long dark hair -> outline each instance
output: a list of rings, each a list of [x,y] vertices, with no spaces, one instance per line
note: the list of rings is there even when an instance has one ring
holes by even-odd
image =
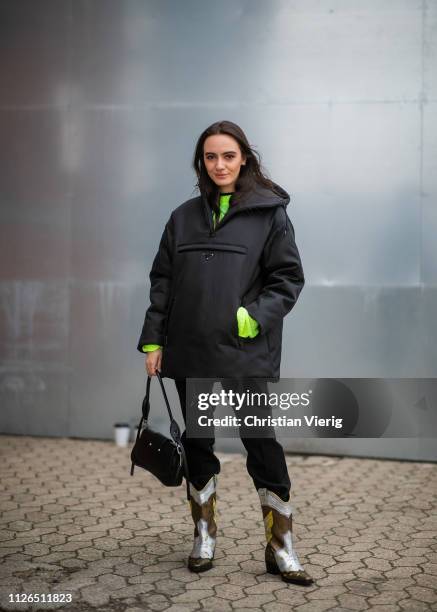
[[[204,142],[210,135],[223,134],[231,136],[237,141],[243,156],[246,156],[246,163],[241,168],[236,184],[235,191],[230,200],[230,205],[234,206],[244,199],[245,195],[260,185],[276,192],[275,185],[268,177],[265,170],[262,166],[259,153],[250,145],[244,132],[238,125],[230,121],[224,120],[213,123],[203,131],[197,142],[192,164],[197,176],[196,188],[206,197],[212,209],[218,212],[219,208],[218,202],[220,190],[218,186],[212,181],[207,172],[204,162]]]

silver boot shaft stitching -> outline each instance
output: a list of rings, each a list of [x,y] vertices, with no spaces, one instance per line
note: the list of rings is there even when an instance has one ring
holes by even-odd
[[[192,550],[190,556],[194,558],[205,558],[209,559],[213,558],[215,550],[216,539],[211,536],[208,531],[208,524],[204,519],[200,519],[197,523],[197,528],[199,536],[195,537]]]

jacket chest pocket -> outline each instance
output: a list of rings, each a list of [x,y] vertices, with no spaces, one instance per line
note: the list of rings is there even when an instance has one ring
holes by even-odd
[[[219,284],[221,292],[228,298],[241,294],[241,284],[243,280],[245,267],[247,259],[247,246],[233,244],[206,242],[197,243],[182,243],[177,246],[177,277],[183,279],[182,283],[184,290],[210,291],[212,284]]]
[[[217,242],[192,242],[179,244],[177,248],[177,265],[178,291],[190,292],[192,298],[196,298],[204,309],[221,310],[225,311],[229,308],[238,308],[240,295],[245,284],[245,271],[247,263],[247,246],[239,244],[229,244]],[[190,300],[190,296],[186,295],[185,299]]]
[[[189,242],[177,244],[176,248],[175,267],[175,287],[176,299],[172,310],[169,328],[169,335],[177,334],[176,325],[184,328],[184,335],[207,336],[219,342],[226,336],[230,342],[232,336],[241,294],[245,284],[245,274],[248,248],[244,245],[212,242]]]
[[[247,251],[247,247],[243,245],[235,245],[219,243],[183,243],[177,246],[178,253],[193,251],[200,251],[203,261],[210,261],[217,253],[224,252],[246,255]]]

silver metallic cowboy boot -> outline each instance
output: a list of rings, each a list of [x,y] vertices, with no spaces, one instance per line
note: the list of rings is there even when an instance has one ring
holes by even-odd
[[[215,550],[217,526],[216,523],[216,476],[214,475],[208,482],[200,492],[189,482],[189,487],[191,499],[189,501],[191,512],[195,527],[194,532],[194,541],[192,550],[188,558],[188,568],[194,572],[202,572],[211,569]]]
[[[313,580],[303,568],[293,547],[292,526],[292,507],[290,501],[285,502],[276,494],[265,488],[260,488],[258,492],[262,509],[267,543],[265,551],[266,572],[273,574],[281,574],[282,581],[306,585],[312,584]]]

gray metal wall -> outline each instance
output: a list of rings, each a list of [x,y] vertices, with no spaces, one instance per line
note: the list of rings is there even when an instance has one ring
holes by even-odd
[[[219,3],[197,0],[41,0],[36,3],[0,0],[0,113],[1,283],[0,287],[1,347],[0,396],[2,433],[110,438],[114,420],[137,419],[144,381],[144,360],[135,349],[148,299],[148,273],[170,210],[193,195],[194,177],[189,167],[196,138],[209,123],[225,117],[240,124],[261,153],[271,176],[293,195],[290,210],[308,282],[294,311],[286,320],[282,372],[283,377],[435,377],[437,368],[437,174],[435,165],[437,149],[437,1],[367,0],[351,1],[223,0]],[[313,440],[292,442],[293,450],[426,458],[435,457],[433,446],[418,442]]]

